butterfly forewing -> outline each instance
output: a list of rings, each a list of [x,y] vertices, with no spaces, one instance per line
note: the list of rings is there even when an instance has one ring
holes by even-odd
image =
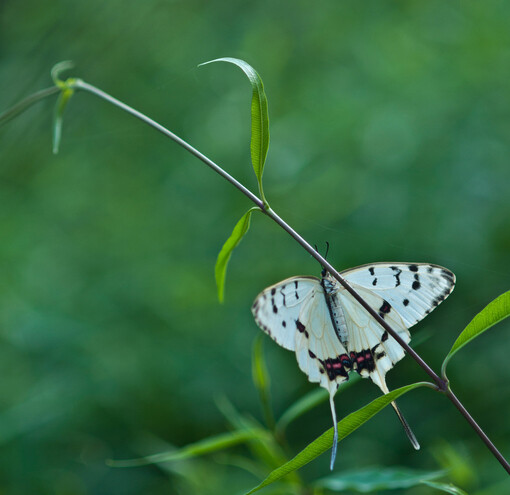
[[[455,283],[455,277],[452,272],[438,265],[419,263],[372,263],[344,271],[342,275],[347,282],[359,285],[380,296],[390,304],[393,309],[398,312],[407,328],[412,326],[422,319],[443,301],[453,290]]]
[[[314,277],[293,277],[267,288],[258,295],[253,304],[252,310],[255,320],[259,327],[281,346],[290,350],[295,350],[296,321],[299,317],[303,305],[320,286],[320,281]]]

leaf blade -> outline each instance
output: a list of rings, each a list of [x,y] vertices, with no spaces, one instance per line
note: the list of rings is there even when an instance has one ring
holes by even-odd
[[[188,445],[180,449],[173,451],[160,453],[134,459],[118,460],[112,460],[106,461],[108,465],[114,467],[131,467],[173,461],[182,460],[203,455],[228,448],[254,439],[266,434],[263,430],[253,428],[251,429],[238,430],[213,436]]]
[[[422,481],[422,485],[423,484],[441,491],[447,493],[454,495],[469,495],[465,491],[458,487],[454,485],[447,483],[438,482],[432,481]]]
[[[338,435],[339,441],[346,437],[354,431],[389,404],[400,396],[412,390],[421,386],[431,386],[431,384],[424,382],[418,382],[395,390],[387,394],[377,398],[362,408],[350,414],[341,420],[338,424]],[[307,446],[292,459],[283,465],[272,471],[262,482],[247,493],[249,495],[289,474],[305,465],[326,451],[331,447],[333,439],[333,428],[331,428]]]
[[[492,301],[476,315],[461,333],[454,343],[451,349],[443,362],[442,369],[442,374],[445,378],[446,367],[451,358],[456,353],[467,344],[499,322],[510,316],[510,291],[507,291]]]
[[[268,104],[262,80],[257,72],[246,62],[240,59],[229,57],[223,57],[200,64],[200,66],[216,62],[225,62],[233,64],[239,67],[245,74],[248,78],[252,87],[251,116],[251,141],[250,146],[252,163],[259,185],[262,197],[262,178],[269,145],[269,127]]]
[[[244,214],[236,224],[231,234],[223,246],[218,255],[215,267],[215,277],[217,286],[219,302],[222,303],[224,299],[224,291],[226,272],[230,258],[234,249],[235,249],[249,229],[250,225],[251,215],[254,211],[258,210],[260,211],[258,207],[253,207]]]
[[[252,377],[254,384],[258,391],[267,427],[271,430],[274,430],[275,424],[274,417],[271,406],[270,378],[265,359],[263,348],[263,335],[259,334],[255,339],[253,346],[252,357]]]
[[[399,467],[393,467],[385,468],[373,467],[352,471],[336,473],[320,479],[313,484],[317,487],[339,492],[349,490],[365,493],[384,490],[399,489],[409,488],[420,485],[425,481],[434,480],[444,475],[445,470],[433,471],[424,471]]]

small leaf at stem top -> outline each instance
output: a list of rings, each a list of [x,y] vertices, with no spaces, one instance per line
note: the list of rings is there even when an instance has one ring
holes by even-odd
[[[261,199],[265,202],[262,186],[262,177],[268,150],[269,142],[269,129],[268,104],[262,80],[256,71],[246,62],[239,59],[228,57],[224,57],[200,64],[200,66],[215,62],[226,62],[234,64],[241,68],[248,78],[252,86],[251,119],[251,155],[252,163],[258,182]]]
[[[478,313],[461,333],[453,345],[445,359],[442,366],[442,375],[446,379],[446,367],[449,361],[454,354],[468,343],[500,321],[510,316],[510,291],[507,291],[488,304],[482,311]]]
[[[250,227],[250,221],[252,212],[260,209],[257,207],[253,207],[244,214],[235,226],[231,234],[223,246],[218,256],[215,267],[215,275],[219,301],[223,303],[224,297],[224,289],[227,266],[233,251],[242,239]]]
[[[57,100],[54,112],[53,135],[53,153],[56,154],[58,153],[61,139],[63,116],[66,106],[74,92],[71,88],[63,87]]]

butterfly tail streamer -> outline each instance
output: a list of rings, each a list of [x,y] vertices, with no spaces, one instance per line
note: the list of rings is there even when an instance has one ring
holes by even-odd
[[[415,450],[420,450],[420,445],[406,420],[402,414],[399,408],[395,402],[390,402],[397,415],[402,425],[407,436]]]
[[[330,404],[333,422],[334,428],[334,437],[332,447],[332,451],[330,465],[330,469],[332,472],[334,465],[337,451],[338,435],[338,426],[337,422],[336,411],[334,401],[334,394],[330,394]]]

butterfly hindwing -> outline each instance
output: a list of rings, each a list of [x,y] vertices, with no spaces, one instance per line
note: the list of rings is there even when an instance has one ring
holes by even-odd
[[[308,377],[311,382],[317,382],[331,393],[336,391],[337,385],[346,380],[350,369],[350,361],[345,348],[337,337],[332,322],[319,279],[312,277],[293,277],[266,289],[255,299],[252,309],[256,322],[263,331],[284,348],[295,351],[299,367]]]
[[[345,312],[348,337],[347,347],[355,368],[361,376],[370,378],[379,385],[388,370],[392,368],[394,364],[404,357],[404,350],[387,331],[382,328],[359,304],[347,291],[340,290],[340,302]],[[399,313],[392,309],[387,302],[378,295],[367,289],[352,282],[353,289],[371,306],[378,311],[381,307],[385,311],[383,315],[388,324],[394,329],[405,342],[410,342],[410,335]]]

